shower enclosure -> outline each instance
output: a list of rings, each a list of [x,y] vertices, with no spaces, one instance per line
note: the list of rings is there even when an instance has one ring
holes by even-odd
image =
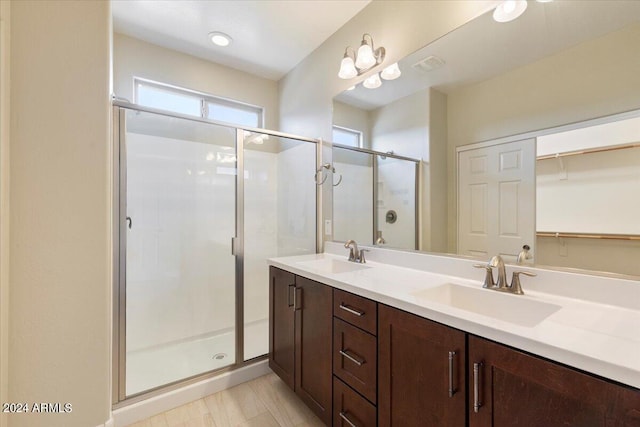
[[[270,257],[317,252],[317,196],[313,175],[319,154],[316,141],[257,129],[241,129],[199,118],[170,113],[125,103],[114,103],[115,160],[116,176],[114,200],[117,286],[114,291],[114,403],[226,367],[237,367],[268,353],[268,268],[265,260]]]
[[[334,240],[355,239],[358,243],[373,244],[385,244],[394,248],[418,249],[419,235],[419,160],[387,153],[382,153],[370,150],[334,144],[332,152],[334,172],[333,203]]]

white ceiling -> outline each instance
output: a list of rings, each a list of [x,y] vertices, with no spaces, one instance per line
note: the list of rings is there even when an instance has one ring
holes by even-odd
[[[238,0],[234,1],[218,0],[112,0],[112,7],[114,31],[250,73],[274,80],[281,78],[368,4],[372,0],[352,0],[346,1],[324,0]],[[213,31],[221,31],[233,37],[233,43],[225,48],[214,46],[206,35]]]

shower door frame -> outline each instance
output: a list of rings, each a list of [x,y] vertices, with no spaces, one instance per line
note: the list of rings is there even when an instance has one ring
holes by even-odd
[[[142,106],[114,98],[112,104],[113,132],[112,230],[113,234],[113,283],[112,396],[112,407],[117,409],[184,386],[268,359],[267,354],[244,361],[244,184],[244,131],[289,139],[315,144],[315,156],[316,170],[322,163],[322,140],[284,133],[265,129],[233,126],[227,123]],[[136,111],[235,129],[236,147],[235,216],[236,220],[235,234],[230,243],[232,253],[235,257],[235,363],[221,368],[212,370],[152,388],[127,397],[126,392],[126,224],[127,195],[126,144],[126,110]],[[316,211],[315,250],[319,253],[322,249],[321,219],[322,207],[322,188],[316,185]]]
[[[372,176],[373,184],[372,188],[373,200],[373,215],[372,244],[375,245],[377,230],[378,232],[378,208],[377,204],[378,194],[378,187],[377,183],[378,177],[378,171],[377,156],[386,157],[413,162],[415,163],[415,175],[414,214],[415,230],[414,249],[418,251],[420,240],[420,222],[421,200],[421,185],[420,177],[422,174],[422,160],[391,153],[385,153],[369,149],[359,147],[355,147],[336,143],[331,145],[334,147],[363,153],[372,155]]]

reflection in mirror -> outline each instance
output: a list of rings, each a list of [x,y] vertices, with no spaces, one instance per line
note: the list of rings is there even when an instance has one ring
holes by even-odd
[[[423,226],[418,234],[421,250],[460,253],[458,230],[462,212],[458,211],[457,179],[458,175],[457,148],[485,141],[503,142],[530,139],[539,145],[541,137],[567,130],[566,125],[573,124],[573,129],[593,125],[592,120],[640,109],[640,2],[636,1],[575,1],[531,2],[522,17],[505,24],[495,23],[490,11],[399,61],[402,76],[394,81],[385,81],[379,89],[367,89],[358,84],[355,90],[343,92],[334,98],[334,124],[361,131],[365,148],[423,159],[421,222]],[[622,240],[537,236],[531,263],[635,275],[640,275],[611,246],[638,248],[636,240]],[[598,226],[587,231],[599,234],[639,235],[637,229],[611,230],[609,224],[623,224],[615,215],[623,206],[613,207],[608,200],[599,203],[609,209],[582,209],[579,215],[582,220]],[[592,155],[564,157],[563,161],[576,171],[588,167],[578,163]],[[579,179],[599,184],[614,179],[606,173],[593,171],[589,178]],[[557,181],[557,160],[540,160],[535,162],[540,172],[554,167]],[[637,198],[638,191],[619,185],[621,200]],[[559,226],[543,230],[538,220],[538,227],[528,232],[571,232]],[[531,202],[539,220],[545,219],[544,206],[535,207],[536,199],[533,195]],[[539,175],[536,186],[551,185],[550,178]],[[577,194],[577,190],[562,199],[569,204]],[[623,156],[628,161],[635,149],[628,149]],[[488,209],[489,215],[498,215],[500,208]],[[390,138],[375,138],[380,132],[394,137]],[[536,192],[544,195],[548,189],[541,187]],[[640,140],[638,129],[632,139]]]
[[[396,248],[417,249],[418,221],[417,209],[418,191],[418,161],[395,156],[389,153],[382,154],[334,145],[332,153],[335,171],[334,175],[333,198],[334,239],[340,241],[352,239],[361,244],[389,245]]]
[[[637,261],[640,248],[640,181],[640,117],[626,119],[537,137],[536,186],[537,190],[536,207],[536,230],[539,251],[542,247],[537,263],[570,267],[614,271],[631,275],[640,275],[640,265]]]
[[[333,187],[333,196],[334,240],[345,242],[350,239],[354,240],[360,244],[373,244],[373,156],[368,153],[351,150],[334,146],[332,151],[333,159],[333,164],[336,170],[336,174],[342,174],[342,180],[339,185]]]

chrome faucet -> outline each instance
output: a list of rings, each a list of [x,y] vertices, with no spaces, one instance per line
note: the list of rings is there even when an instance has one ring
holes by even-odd
[[[518,255],[517,260],[517,264],[521,264],[527,260],[529,260],[533,258],[530,252],[530,246],[525,244],[524,246],[523,244],[522,250]]]
[[[348,261],[360,263],[366,263],[365,252],[370,251],[367,249],[363,249],[359,250],[356,242],[350,239],[345,243],[344,247],[350,249]]]
[[[480,268],[484,268],[486,271],[483,288],[506,292],[519,295],[523,295],[524,293],[521,286],[520,277],[521,273],[528,276],[537,276],[533,273],[524,271],[513,271],[512,276],[511,285],[507,285],[506,274],[506,270],[504,262],[501,256],[496,255],[486,264],[479,264],[473,265],[473,267]],[[494,267],[498,269],[498,275],[497,282],[494,280],[492,271]]]
[[[382,237],[382,231],[378,230],[376,234],[377,238],[375,242],[376,245],[381,245],[386,244],[386,240]]]
[[[500,255],[495,255],[497,256],[492,257],[489,262],[489,266],[493,268],[498,268],[498,276],[497,281],[494,286],[499,290],[503,290],[508,287],[507,283],[506,274],[506,270],[504,262]]]

